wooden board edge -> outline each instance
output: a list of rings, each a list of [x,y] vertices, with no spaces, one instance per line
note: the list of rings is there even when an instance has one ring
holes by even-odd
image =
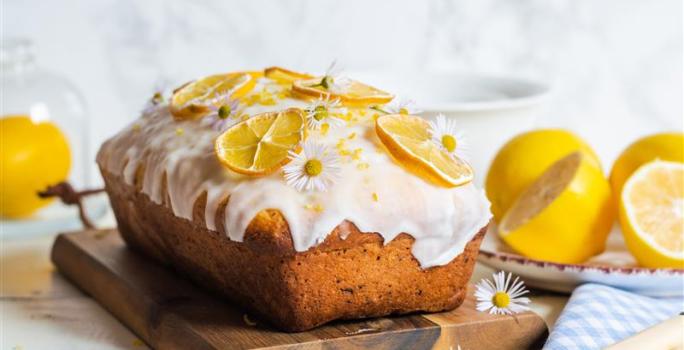
[[[174,315],[159,315],[160,322],[157,328],[149,327],[147,321],[142,315],[164,313],[164,309],[159,311],[152,301],[144,297],[140,298],[133,297],[132,286],[115,283],[116,278],[114,274],[103,266],[96,258],[78,248],[78,243],[74,241],[69,233],[60,233],[56,238],[51,251],[51,259],[59,272],[85,293],[93,298],[104,308],[152,348],[201,349],[214,349],[203,337],[191,331],[192,327],[167,327],[171,322],[166,322]],[[186,322],[177,319],[173,322]]]

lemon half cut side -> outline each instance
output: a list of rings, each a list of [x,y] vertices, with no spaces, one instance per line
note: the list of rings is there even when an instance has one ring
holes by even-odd
[[[567,130],[561,129],[538,129],[519,134],[507,142],[498,152],[492,161],[486,176],[485,187],[487,195],[491,203],[491,210],[496,221],[500,222],[506,212],[525,189],[533,182],[553,163],[573,152],[578,151],[583,153],[588,160],[600,168],[600,163],[595,153],[588,144],[577,135]]]
[[[580,263],[604,250],[606,239],[615,217],[615,210],[611,195],[610,185],[599,168],[581,152],[573,152],[553,164],[519,196],[504,216],[499,227],[499,234],[506,243],[521,254],[532,258],[560,263]]]
[[[641,265],[656,268],[684,268],[684,163],[656,160],[642,166],[628,179],[623,188],[620,198],[620,222],[627,247]]]

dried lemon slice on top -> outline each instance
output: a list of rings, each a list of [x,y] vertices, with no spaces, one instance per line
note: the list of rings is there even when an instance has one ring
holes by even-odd
[[[339,99],[344,105],[351,106],[363,106],[385,104],[391,101],[394,96],[386,92],[354,80],[325,76],[310,79],[294,81],[292,87],[293,93],[297,96],[312,99],[320,98],[334,100]]]
[[[174,91],[170,105],[170,109],[173,116],[178,119],[192,119],[200,117],[206,114],[210,111],[209,106],[213,100],[221,96],[228,95],[234,98],[238,98],[249,92],[255,86],[255,79],[253,74],[240,72],[241,73],[232,73],[215,75],[204,77],[186,84]]]
[[[429,122],[419,117],[408,115],[395,114],[381,116],[376,121],[376,133],[384,145],[395,159],[402,165],[409,170],[423,178],[439,185],[447,187],[454,187],[468,183],[473,180],[473,171],[469,164],[463,160],[450,154],[448,150],[442,148],[432,140]]]
[[[238,173],[252,175],[263,175],[273,172],[289,161],[288,152],[292,150],[296,150],[303,137],[305,125],[305,118],[301,109],[292,108],[283,111],[264,113],[255,116],[231,127],[218,137],[215,142],[215,152],[220,162],[228,168]]]
[[[296,80],[309,79],[313,78],[313,76],[305,73],[296,72],[279,67],[269,67],[264,70],[264,76],[268,78],[272,79],[280,83],[286,84],[290,84]]]

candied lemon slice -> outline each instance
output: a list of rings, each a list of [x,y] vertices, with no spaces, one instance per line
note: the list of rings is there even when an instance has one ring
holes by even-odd
[[[305,123],[304,114],[300,109],[292,108],[283,111],[264,113],[255,116],[231,127],[217,138],[215,142],[215,152],[220,162],[228,168],[238,173],[252,175],[263,175],[273,172],[289,161],[288,152],[297,149],[299,144],[303,137]]]
[[[505,214],[499,226],[499,234],[504,241],[517,252],[531,258],[561,263],[581,263],[604,250],[606,239],[614,221],[616,212],[610,186],[602,171],[595,164],[591,156],[580,150],[569,154],[554,163],[524,190]]]
[[[209,106],[215,98],[225,95],[230,95],[235,98],[239,98],[251,90],[255,84],[254,74],[240,72],[238,73],[232,73],[215,75],[204,77],[186,84],[175,90],[171,99],[170,109],[173,116],[178,119],[191,119],[201,117],[210,111]]]
[[[290,84],[296,80],[309,79],[313,78],[313,76],[305,73],[296,72],[279,67],[269,67],[264,70],[264,75],[268,78],[272,79],[280,83],[286,84]]]
[[[433,141],[431,137],[429,123],[420,117],[408,115],[395,114],[381,116],[376,121],[376,133],[382,142],[394,158],[407,169],[427,180],[445,187],[453,187],[469,183],[473,178],[473,171],[469,164],[463,160],[452,155]]]
[[[656,160],[642,166],[628,179],[624,186],[620,199],[620,222],[627,247],[642,266],[658,268],[684,268],[684,163]]]
[[[364,106],[381,104],[385,104],[391,101],[394,96],[388,93],[373,87],[354,80],[346,80],[338,86],[323,86],[336,83],[329,81],[330,77],[319,77],[310,79],[293,81],[292,92],[297,96],[312,99],[320,98],[333,100],[338,99],[344,104],[350,106]]]

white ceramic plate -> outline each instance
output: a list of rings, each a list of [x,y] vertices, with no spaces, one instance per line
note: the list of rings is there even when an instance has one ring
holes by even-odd
[[[495,269],[509,271],[522,277],[527,284],[533,287],[560,292],[570,293],[576,286],[585,283],[599,283],[648,296],[661,297],[684,296],[684,269],[656,269],[639,267],[625,246],[621,233],[617,228],[613,229],[608,239],[606,251],[582,264],[563,264],[527,258],[512,252],[510,248],[498,238],[494,228],[490,229],[482,244],[478,260],[482,263]]]

